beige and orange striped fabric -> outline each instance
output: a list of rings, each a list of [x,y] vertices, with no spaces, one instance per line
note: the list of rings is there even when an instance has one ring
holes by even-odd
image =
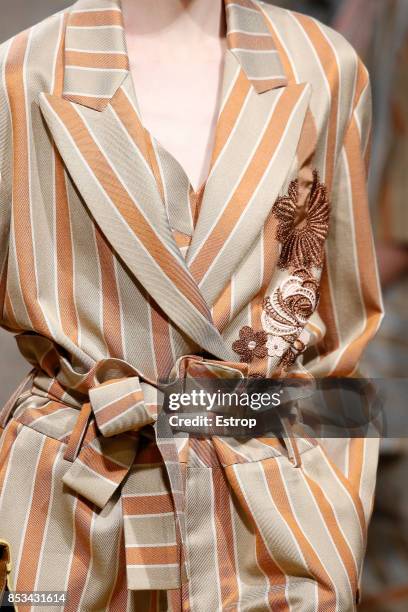
[[[362,351],[377,329],[382,311],[366,196],[366,177],[370,128],[370,89],[366,70],[348,43],[339,35],[310,18],[252,0],[225,0],[227,42],[221,104],[209,176],[201,190],[195,194],[182,167],[141,124],[127,53],[119,0],[79,0],[74,6],[8,41],[0,49],[0,324],[15,335],[19,349],[31,365],[31,373],[2,410],[0,452],[0,538],[8,542],[11,555],[9,588],[21,591],[69,590],[68,611],[86,611],[351,610],[355,608],[375,480],[378,440],[370,439],[259,438],[242,441],[213,435],[204,440],[184,438],[182,442],[157,435],[162,399],[158,381],[174,377],[355,376]]]

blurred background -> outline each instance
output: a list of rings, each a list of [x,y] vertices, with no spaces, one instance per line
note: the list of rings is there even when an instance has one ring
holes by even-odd
[[[408,209],[407,203],[408,185],[408,0],[273,0],[275,4],[312,15],[341,32],[355,47],[370,71],[373,93],[374,125],[372,145],[372,159],[369,186],[371,211],[374,225],[381,280],[383,286],[386,315],[381,329],[376,339],[367,350],[362,366],[363,374],[372,377],[398,378],[406,376],[408,361]],[[383,444],[380,462],[376,501],[369,536],[368,551],[363,580],[363,601],[360,609],[376,612],[406,612],[408,608],[408,493],[404,487],[408,472],[408,441],[387,439]],[[0,43],[50,14],[71,5],[73,1],[59,0],[0,0]],[[18,354],[14,338],[10,333],[0,330],[0,406],[4,403],[27,371],[27,365]]]

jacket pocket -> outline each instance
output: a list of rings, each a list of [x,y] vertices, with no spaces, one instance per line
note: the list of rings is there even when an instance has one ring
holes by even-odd
[[[299,608],[303,611],[313,610],[321,606],[350,611],[355,609],[362,563],[365,547],[365,530],[364,513],[360,500],[335,471],[318,444],[301,453],[301,464],[296,468],[283,456],[265,459],[250,463],[238,463],[226,467],[225,472],[232,489],[255,534],[259,563],[287,578],[288,596],[302,602]]]

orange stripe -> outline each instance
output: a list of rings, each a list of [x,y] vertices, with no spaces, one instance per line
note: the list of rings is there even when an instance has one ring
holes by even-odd
[[[363,92],[369,84],[369,79],[367,71],[363,63],[359,60],[357,68],[357,73],[355,93],[353,106],[356,107],[360,99]]]
[[[233,610],[238,597],[239,589],[237,578],[237,569],[235,561],[234,540],[234,535],[232,527],[232,519],[230,503],[231,499],[231,495],[229,486],[222,469],[214,469],[212,472],[212,487],[214,499],[214,519],[216,535],[216,541],[218,565],[218,578],[221,595],[222,609],[228,609]]]
[[[29,36],[29,31],[24,31],[13,40],[7,60],[5,70],[6,87],[10,103],[13,137],[13,162],[14,166],[13,181],[13,227],[19,274],[20,287],[25,305],[32,324],[36,331],[46,336],[51,335],[41,309],[37,300],[38,290],[37,291],[34,251],[32,235],[30,188],[29,139],[26,119],[27,115],[24,81],[24,68]]]
[[[251,88],[250,83],[242,69],[241,69],[237,79],[224,106],[217,123],[212,158],[210,165],[210,173],[216,161],[228,140],[238,118],[245,100]]]
[[[163,379],[168,376],[174,362],[174,358],[171,341],[170,328],[170,323],[168,317],[164,314],[156,303],[149,297],[150,315],[151,319],[152,339],[158,379]]]
[[[134,515],[157,514],[158,516],[163,513],[173,512],[173,502],[170,493],[164,493],[165,494],[127,497],[122,498],[123,515]]]
[[[64,93],[64,99],[86,107],[89,107],[101,110],[105,108],[108,103],[108,99],[103,97],[96,97],[84,95],[77,95]]]
[[[66,336],[76,345],[78,341],[78,323],[75,305],[74,270],[72,236],[72,232],[64,166],[60,155],[54,144],[53,149],[55,164],[54,180],[55,182],[55,215],[56,233],[55,237],[57,260],[57,276],[59,308],[62,328]]]
[[[153,467],[155,464],[158,468],[163,465],[163,458],[156,444],[152,442],[147,446],[141,448],[138,452],[135,459],[134,464],[140,466],[144,465],[148,465]]]
[[[16,590],[23,591],[33,591],[35,587],[36,579],[40,563],[40,555],[45,535],[46,524],[50,507],[52,486],[53,467],[57,457],[58,451],[61,447],[60,443],[48,437],[44,437],[44,441],[36,471],[32,500],[29,509],[29,514],[23,541],[21,558],[23,562],[20,565],[16,585]]]
[[[72,12],[69,19],[69,26],[80,27],[108,26],[113,25],[123,26],[122,15],[120,11],[115,11],[110,11]]]
[[[279,99],[272,117],[265,130],[262,140],[252,158],[251,162],[248,166],[242,179],[213,230],[201,248],[191,265],[190,269],[196,281],[200,282],[207,271],[209,266],[220,251],[242,216],[244,210],[251,198],[282,139],[294,107],[299,98],[298,90],[284,90]]]
[[[276,265],[279,258],[279,243],[276,238],[277,228],[279,222],[272,209],[265,223],[263,229],[263,275],[261,292],[264,293],[270,284],[273,275],[276,269]]]
[[[126,547],[126,558],[128,564],[144,564],[142,565],[173,564],[178,563],[179,559],[178,549],[177,545],[168,545],[170,546],[144,547]]]
[[[198,458],[204,465],[208,466],[219,467],[219,462],[215,449],[209,439],[205,438],[204,439],[191,437],[188,441],[189,448],[189,452],[193,451]]]
[[[177,245],[180,248],[184,248],[189,246],[191,242],[191,236],[188,235],[181,232],[177,230],[173,230],[173,234]]]
[[[232,49],[236,48],[239,49],[246,49],[259,51],[266,50],[274,50],[275,46],[272,37],[262,36],[258,36],[245,33],[237,32],[230,32],[227,37],[229,48]]]
[[[124,54],[119,53],[115,54],[97,53],[81,51],[71,51],[67,50],[65,53],[65,62],[66,66],[85,67],[89,68],[118,69],[129,69],[128,57]]]
[[[135,236],[152,255],[157,264],[170,281],[177,286],[196,309],[209,321],[208,309],[200,293],[186,273],[160,240],[154,229],[147,221],[117,178],[111,167],[95,143],[82,119],[70,105],[57,98],[48,98],[49,103],[70,132],[78,148],[89,164],[90,168],[121,215],[125,219]]]
[[[95,226],[95,232],[99,261],[103,307],[103,330],[104,338],[109,354],[114,355],[118,358],[123,358],[124,354],[121,321],[121,313],[119,293],[115,269],[115,257],[110,246],[96,224]]]
[[[88,572],[91,564],[92,556],[91,533],[91,525],[93,513],[93,507],[81,498],[77,498],[76,503],[75,514],[73,518],[74,524],[74,531],[75,537],[72,560],[69,575],[67,589],[70,595],[65,608],[65,612],[77,612],[81,609],[80,602],[86,583]]]
[[[349,454],[348,467],[349,465],[348,477],[357,492],[360,490],[362,474],[364,466],[365,446],[366,440],[363,438],[351,438],[349,444]]]
[[[190,183],[188,196],[190,208],[192,221],[195,228],[202,204],[204,194],[206,185],[208,179],[207,177],[207,181],[204,181],[200,188],[195,192]],[[213,150],[213,158],[216,154]]]
[[[97,421],[99,426],[103,426],[112,419],[119,416],[124,412],[133,406],[136,410],[139,403],[144,413],[142,402],[144,397],[142,391],[139,392],[133,392],[123,398],[112,401],[113,402],[97,412]]]

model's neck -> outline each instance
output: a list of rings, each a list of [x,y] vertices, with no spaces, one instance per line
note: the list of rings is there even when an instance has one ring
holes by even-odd
[[[225,31],[224,20],[224,0],[122,0],[122,7],[127,33],[133,36],[144,36],[149,39],[160,37],[162,42],[167,39],[170,44],[174,42],[180,43],[180,38],[189,45],[203,44],[203,37],[216,38],[223,36]]]

